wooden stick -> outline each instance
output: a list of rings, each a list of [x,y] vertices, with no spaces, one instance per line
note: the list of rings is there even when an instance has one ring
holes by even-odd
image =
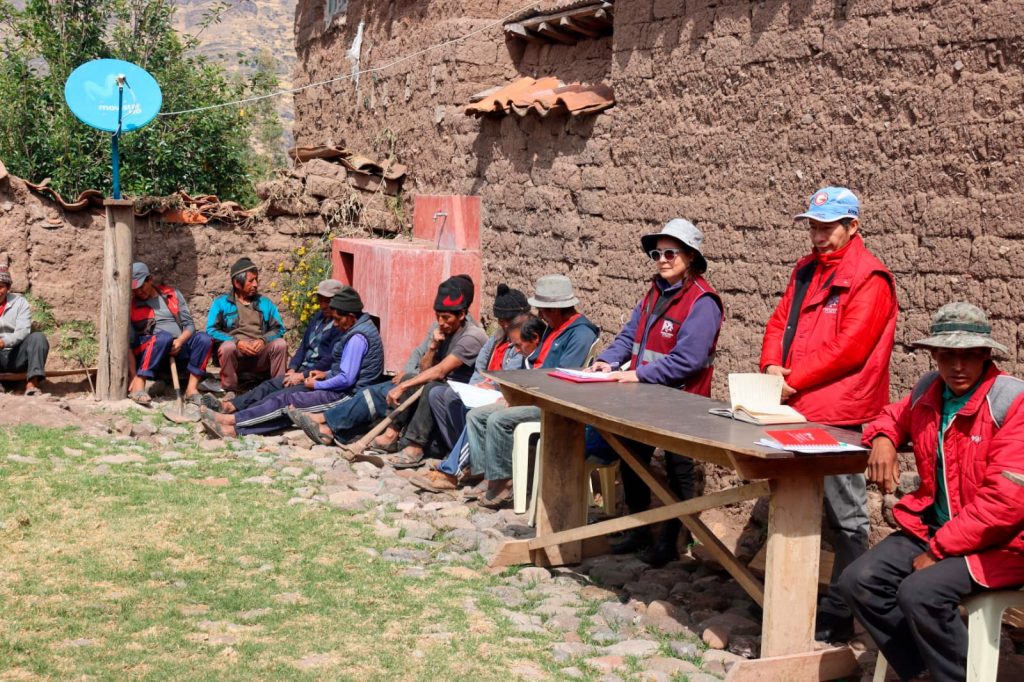
[[[684,515],[679,518],[693,535],[707,550],[737,581],[758,605],[764,605],[764,585],[750,570],[747,566],[740,562],[706,525],[697,517]],[[663,504],[670,504],[678,501],[674,494],[656,478],[647,466],[640,462],[615,434],[599,430],[598,432],[623,460],[632,468]]]
[[[529,541],[529,548],[532,550],[626,530],[700,512],[709,509],[760,497],[769,494],[770,490],[767,480],[731,488],[707,495],[648,510],[627,516],[537,537]]]
[[[353,455],[358,455],[363,453],[373,440],[390,426],[395,416],[405,410],[419,399],[423,391],[423,387],[420,387],[402,403],[393,410],[382,420],[360,439],[354,443],[343,446],[344,449],[349,451]]]
[[[56,377],[71,376],[81,374],[96,374],[97,368],[81,368],[79,369],[51,370],[46,370],[46,378]],[[13,373],[0,373],[0,381],[23,381],[27,379],[26,372],[15,372]]]

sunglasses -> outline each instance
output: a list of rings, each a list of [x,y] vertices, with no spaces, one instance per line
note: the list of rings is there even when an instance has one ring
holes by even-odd
[[[648,252],[648,254],[652,261],[658,262],[664,256],[665,260],[669,262],[673,261],[683,250],[671,248],[669,249],[653,249]]]

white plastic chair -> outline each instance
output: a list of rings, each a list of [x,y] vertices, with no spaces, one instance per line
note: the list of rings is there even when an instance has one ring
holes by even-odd
[[[513,433],[513,450],[512,467],[513,489],[513,509],[518,515],[528,511],[528,525],[535,525],[537,500],[540,488],[540,454],[542,446],[540,422],[524,422],[516,427]],[[601,466],[588,463],[587,470],[588,484],[590,484],[590,501],[593,505],[593,489],[590,479],[591,473],[597,469],[602,496],[602,508],[607,515],[613,515],[617,508],[617,496],[615,483],[619,462],[615,461],[609,465]],[[537,441],[533,475],[531,479],[532,494],[528,503],[527,477],[529,468],[530,442],[533,435],[540,436]]]
[[[1004,613],[1008,608],[1024,608],[1024,590],[993,590],[970,597],[964,603],[968,618],[968,649],[966,682],[996,682],[999,662],[999,645],[1002,621]],[[884,682],[888,666],[884,657],[879,652],[872,680],[876,682]]]

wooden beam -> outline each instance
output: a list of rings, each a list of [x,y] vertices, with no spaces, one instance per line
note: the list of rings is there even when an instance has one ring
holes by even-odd
[[[578,42],[576,37],[558,30],[555,26],[546,21],[539,24],[536,29],[539,34],[552,41],[568,45],[574,45]]]
[[[753,574],[748,567],[738,560],[704,523],[694,516],[683,516],[680,520],[691,532],[696,539],[704,545],[706,549],[737,581],[757,604],[762,605],[765,597],[764,585]],[[658,498],[666,505],[679,501],[674,494],[652,474],[649,468],[638,460],[616,435],[598,430],[602,436],[626,464],[630,466]]]
[[[525,540],[514,540],[506,542],[499,546],[497,551],[488,564],[488,568],[496,570],[509,566],[530,563],[531,557],[529,550],[529,541]]]
[[[731,466],[742,479],[749,480],[785,477],[791,475],[805,475],[813,472],[820,477],[866,470],[868,451],[852,453],[826,454],[812,457],[800,456],[781,459],[766,459],[729,453]]]
[[[848,647],[834,647],[821,650],[774,657],[737,661],[726,676],[726,682],[765,682],[769,680],[784,680],[788,682],[807,682],[852,677],[859,678],[859,667],[853,650]]]
[[[620,517],[589,525],[535,538],[529,541],[529,548],[533,550],[622,531],[671,519],[681,516],[695,514],[705,510],[757,498],[769,493],[769,484],[763,481],[733,488],[648,510],[624,517]]]
[[[131,275],[134,226],[134,204],[132,200],[118,199],[105,199],[106,225],[104,232],[104,248],[99,336],[98,367],[96,387],[97,397],[101,400],[120,400],[126,398],[129,381],[128,362],[129,346],[128,342],[129,314],[131,299]]]
[[[821,590],[829,586],[835,558],[833,553],[826,550],[820,550],[818,585]],[[767,555],[767,544],[761,548],[748,565],[752,570],[763,575],[765,570]]]
[[[522,24],[517,23],[515,24],[510,24],[505,26],[505,33],[513,38],[536,44],[542,44],[546,42],[533,33],[527,30]]]
[[[62,370],[46,370],[46,378],[91,374],[96,374],[97,368],[93,367],[91,368],[68,369]],[[26,372],[17,372],[13,373],[0,373],[0,381],[24,381],[27,377]]]
[[[769,498],[769,522],[767,546],[765,596],[762,636],[762,655],[766,657],[790,655],[812,650],[818,587],[821,515],[824,483],[820,474],[811,473],[804,476],[792,476],[771,480],[771,494]]]
[[[591,39],[600,37],[600,32],[594,28],[586,26],[576,20],[568,17],[565,17],[559,20],[558,25],[560,29]]]
[[[538,496],[537,523],[537,536],[542,537],[587,525],[588,495],[584,446],[584,424],[549,411],[542,411],[541,416],[541,454],[538,464],[541,468],[539,491],[533,491]],[[540,554],[553,565],[578,563],[581,558],[581,544],[577,541],[549,547],[533,553],[534,557]]]

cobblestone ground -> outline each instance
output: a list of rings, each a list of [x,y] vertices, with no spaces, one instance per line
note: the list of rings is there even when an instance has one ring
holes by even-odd
[[[761,619],[758,607],[718,565],[702,559],[699,547],[664,567],[654,569],[633,556],[604,556],[586,560],[580,566],[549,569],[534,567],[507,570],[500,585],[489,589],[505,606],[497,613],[482,613],[471,598],[461,605],[470,619],[505,618],[520,635],[548,632],[557,636],[550,653],[565,678],[704,682],[724,677],[736,661],[759,656]],[[157,409],[146,410],[140,420],[109,412],[99,414],[93,402],[75,399],[50,399],[45,408],[69,414],[88,432],[131,441],[137,454],[104,455],[93,460],[97,475],[158,457],[162,465],[152,478],[169,483],[189,479],[189,469],[198,463],[173,449],[184,438],[196,441],[199,453],[250,465],[263,465],[262,473],[242,479],[242,484],[292,491],[287,503],[343,510],[373,524],[376,534],[391,543],[378,556],[401,566],[406,577],[426,576],[427,565],[440,562],[451,575],[476,574],[472,566],[490,558],[504,540],[533,537],[534,529],[510,509],[494,512],[463,500],[459,494],[424,493],[408,482],[410,473],[343,459],[336,448],[314,445],[298,430],[267,437],[252,436],[224,441],[206,438],[198,424],[176,425],[164,420]],[[864,636],[853,643],[864,670],[864,679],[869,679],[875,656]],[[1013,655],[1013,643],[1004,635],[1003,679],[1009,679],[1010,670],[1020,671],[1020,656]],[[533,662],[523,661],[510,671],[522,679],[543,679],[549,675]],[[226,480],[204,480],[205,485],[228,485]]]

